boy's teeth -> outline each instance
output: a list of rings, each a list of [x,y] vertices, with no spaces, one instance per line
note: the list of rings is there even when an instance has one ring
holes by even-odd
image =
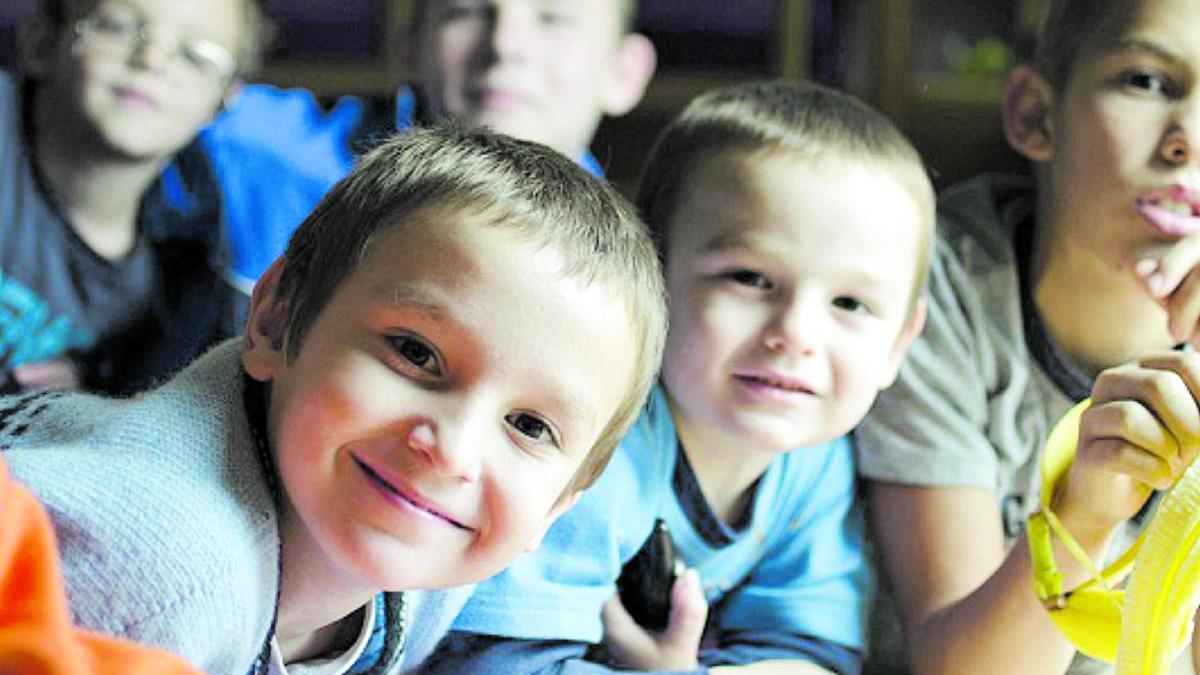
[[[1190,216],[1195,215],[1193,207],[1190,203],[1168,199],[1159,202],[1160,207],[1170,212],[1184,216]]]

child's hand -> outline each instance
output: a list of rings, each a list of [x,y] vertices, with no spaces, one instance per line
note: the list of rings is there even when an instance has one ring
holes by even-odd
[[[1200,445],[1200,353],[1167,352],[1142,359],[1137,363],[1108,369],[1099,375],[1093,388],[1093,406],[1082,415],[1076,457],[1067,480],[1054,495],[1053,505],[1060,515],[1091,532],[1108,532],[1137,513],[1153,490],[1169,488],[1194,460]]]
[[[1168,312],[1168,328],[1172,337],[1178,342],[1190,342],[1200,345],[1200,232],[1182,238],[1173,244],[1161,258],[1147,258],[1136,265],[1135,272],[1149,293]]]
[[[694,569],[687,569],[673,584],[671,596],[672,605],[667,627],[662,633],[647,631],[635,622],[616,595],[604,605],[603,614],[606,644],[623,667],[638,670],[692,670],[698,667],[698,647],[706,623],[707,603],[701,589],[698,574]]]
[[[26,364],[13,368],[13,378],[22,390],[31,391],[76,389],[81,388],[81,379],[75,364],[68,358],[58,358],[37,363]]]

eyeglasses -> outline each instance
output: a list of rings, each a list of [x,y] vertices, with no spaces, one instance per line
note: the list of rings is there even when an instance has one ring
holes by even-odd
[[[237,71],[237,61],[226,47],[202,38],[176,38],[173,44],[165,42],[161,37],[153,35],[147,22],[135,13],[100,8],[74,23],[75,49],[89,48],[100,54],[116,57],[125,57],[145,49],[154,41],[166,56],[165,69],[178,84],[225,84]]]

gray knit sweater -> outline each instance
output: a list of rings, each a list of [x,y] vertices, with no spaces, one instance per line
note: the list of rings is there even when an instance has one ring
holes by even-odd
[[[35,492],[48,508],[59,539],[70,603],[76,623],[91,629],[165,647],[212,673],[240,675],[248,671],[266,642],[276,608],[279,544],[275,507],[245,413],[239,339],[219,345],[161,388],[132,400],[114,400],[79,394],[46,394],[0,399],[0,441],[14,476]],[[409,612],[419,612],[420,621],[404,620],[419,644],[406,644],[405,666],[428,654],[465,599],[468,588],[442,593],[410,593]]]

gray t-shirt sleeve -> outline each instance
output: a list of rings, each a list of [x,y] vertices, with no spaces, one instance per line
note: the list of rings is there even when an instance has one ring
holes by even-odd
[[[966,486],[997,489],[998,456],[987,435],[989,411],[988,392],[978,347],[984,327],[973,324],[967,309],[972,303],[970,281],[947,244],[939,239],[931,270],[928,294],[928,316],[924,330],[910,350],[895,383],[880,395],[871,411],[855,433],[860,475],[872,480],[917,485]]]

